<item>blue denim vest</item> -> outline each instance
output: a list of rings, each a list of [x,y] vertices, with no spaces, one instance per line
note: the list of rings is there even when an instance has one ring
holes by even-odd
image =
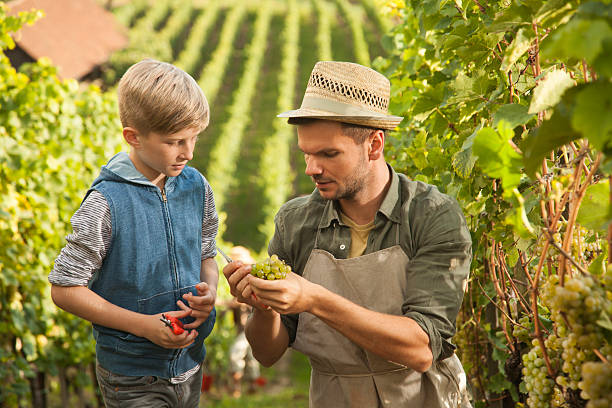
[[[111,245],[100,269],[89,284],[90,289],[117,306],[144,314],[155,314],[179,309],[176,303],[185,293],[190,292],[197,295],[195,285],[200,281],[202,218],[205,189],[204,180],[197,170],[186,166],[178,177],[168,177],[165,187],[166,202],[158,188],[136,170],[126,153],[120,153],[112,158],[107,165],[102,167],[100,175],[94,182],[90,190],[97,189],[106,199],[110,209],[112,228]],[[135,335],[95,324],[93,326],[97,358],[103,367],[117,374],[133,376],[158,376],[164,378],[171,378],[181,374],[203,362],[206,351],[203,340],[211,333],[215,320],[215,309],[208,318],[198,329],[199,334],[194,343],[185,349],[166,349]],[[189,324],[194,318],[186,318],[182,321]]]

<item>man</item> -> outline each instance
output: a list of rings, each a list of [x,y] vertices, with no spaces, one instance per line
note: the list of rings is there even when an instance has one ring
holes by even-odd
[[[300,109],[279,114],[297,127],[298,144],[306,159],[306,172],[314,181],[316,189],[310,196],[297,198],[283,205],[276,217],[275,233],[267,250],[292,266],[293,272],[280,281],[265,281],[249,275],[250,266],[234,262],[223,269],[232,293],[240,301],[255,306],[247,324],[246,335],[258,360],[267,367],[277,361],[289,346],[307,355],[312,365],[310,407],[469,407],[465,375],[450,340],[455,331],[455,321],[463,296],[463,283],[467,279],[471,257],[471,240],[464,218],[456,201],[429,185],[411,180],[393,170],[385,161],[383,154],[385,130],[395,128],[403,118],[387,114],[390,82],[376,71],[356,64],[340,62],[319,62],[314,67]]]

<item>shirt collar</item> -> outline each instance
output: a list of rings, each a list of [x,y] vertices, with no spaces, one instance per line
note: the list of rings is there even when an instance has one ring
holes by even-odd
[[[398,175],[388,163],[387,165],[391,178],[391,183],[386,195],[377,213],[383,215],[388,219],[399,224],[401,207],[399,187],[400,187],[399,179]],[[339,214],[340,209],[337,200],[327,200],[319,225],[319,228],[327,228],[335,221],[340,224],[341,222]]]

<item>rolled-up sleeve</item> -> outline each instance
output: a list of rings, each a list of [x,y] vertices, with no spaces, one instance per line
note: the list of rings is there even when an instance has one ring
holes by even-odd
[[[407,266],[407,281],[408,293],[402,309],[404,315],[413,319],[428,334],[434,360],[440,360],[451,356],[456,347],[449,341],[455,333],[456,318],[463,299],[463,285],[469,274],[471,258],[471,237],[461,210],[456,201],[450,198],[440,203],[425,205],[422,214],[413,226],[412,234],[416,250],[415,254]]]
[[[87,286],[93,276],[101,267],[102,263],[111,244],[112,227],[110,210],[104,196],[94,189],[86,198],[71,219],[73,232],[66,237],[66,245],[55,260],[54,267],[48,278],[50,283],[60,286]]]

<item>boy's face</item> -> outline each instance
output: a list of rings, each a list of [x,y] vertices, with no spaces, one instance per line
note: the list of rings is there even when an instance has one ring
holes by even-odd
[[[187,128],[173,134],[163,134],[152,132],[145,136],[137,132],[134,137],[138,141],[135,143],[131,143],[132,149],[130,156],[136,168],[146,177],[153,182],[164,178],[159,176],[178,176],[182,171],[184,167],[193,157],[193,151],[200,130],[196,128]]]

